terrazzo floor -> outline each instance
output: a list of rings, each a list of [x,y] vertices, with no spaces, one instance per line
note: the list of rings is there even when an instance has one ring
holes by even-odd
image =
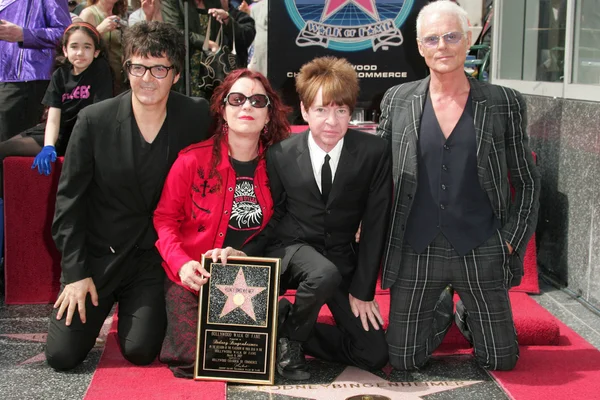
[[[227,399],[232,400],[255,400],[326,399],[338,400],[355,399],[383,400],[388,399],[481,399],[492,400],[508,398],[487,373],[478,367],[470,356],[438,357],[426,368],[418,372],[403,372],[387,369],[374,373],[310,359],[310,366],[313,376],[310,381],[298,383],[277,378],[275,386],[267,387],[228,384]],[[54,372],[45,362],[44,350],[50,305],[5,306],[2,295],[0,302],[0,400],[42,399],[47,400],[82,399],[90,382],[102,352],[102,344],[93,349],[82,365],[67,373]],[[542,294],[532,297],[539,303],[593,345],[600,350],[600,317],[562,291],[554,287],[542,279],[540,283]],[[105,336],[111,321],[107,320],[103,329]]]

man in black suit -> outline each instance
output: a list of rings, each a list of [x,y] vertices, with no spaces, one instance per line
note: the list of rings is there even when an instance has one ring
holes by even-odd
[[[152,363],[160,350],[166,325],[163,287],[165,277],[160,257],[154,245],[157,238],[152,222],[152,215],[160,196],[165,178],[179,151],[188,145],[206,139],[210,116],[208,103],[202,99],[191,99],[171,91],[183,68],[185,48],[182,34],[175,28],[160,22],[143,22],[132,27],[125,35],[125,63],[132,90],[87,108],[80,113],[68,146],[58,188],[55,217],[52,229],[55,242],[62,255],[62,287],[50,321],[46,353],[48,362],[54,369],[67,370],[80,364],[94,345],[104,321],[115,302],[119,303],[118,332],[122,354],[131,362],[140,365]]]
[[[279,331],[277,367],[279,374],[289,379],[302,380],[310,377],[304,358],[304,352],[321,359],[353,365],[366,369],[379,369],[387,363],[387,350],[378,305],[374,297],[392,198],[391,154],[389,146],[380,138],[347,128],[358,94],[358,79],[353,67],[344,59],[322,57],[304,65],[296,79],[303,117],[309,123],[309,130],[274,145],[267,151],[267,164],[275,210],[272,219],[264,232],[269,239],[265,255],[282,258],[281,284],[283,288],[297,288],[295,304],[284,303],[280,305],[282,321]],[[322,305],[327,304],[335,319],[337,326],[315,323]],[[356,246],[354,238],[362,220],[361,241]]]

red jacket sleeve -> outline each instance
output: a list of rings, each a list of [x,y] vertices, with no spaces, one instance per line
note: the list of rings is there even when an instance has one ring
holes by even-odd
[[[190,194],[193,177],[194,165],[195,163],[192,157],[179,156],[173,165],[167,177],[159,203],[154,213],[153,222],[158,235],[156,246],[166,264],[165,268],[169,268],[173,275],[179,279],[178,274],[179,269],[186,263],[193,260],[183,248],[183,241],[181,231],[181,225],[185,218],[185,202]]]

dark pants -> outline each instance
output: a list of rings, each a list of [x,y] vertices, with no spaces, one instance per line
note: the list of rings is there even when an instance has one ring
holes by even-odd
[[[39,123],[43,114],[44,107],[41,103],[49,83],[49,81],[31,81],[27,82],[0,82],[0,142],[3,142]]]
[[[444,327],[435,326],[434,311],[436,303],[445,287],[451,283],[459,295],[468,313],[466,324],[472,335],[476,360],[484,368],[494,370],[509,370],[513,368],[518,358],[519,351],[508,292],[511,275],[508,263],[508,249],[498,231],[491,238],[465,256],[459,256],[441,232],[422,254],[415,253],[407,243],[403,248],[401,268],[396,283],[391,287],[390,322],[387,333],[387,340],[389,347],[390,362],[395,368],[403,370],[418,368],[426,364],[435,349],[443,340]]]
[[[80,321],[77,310],[69,327],[65,325],[65,316],[60,320],[56,320],[56,308],[51,315],[47,340],[46,355],[49,365],[58,370],[69,370],[82,363],[93,346],[102,326],[114,303],[118,301],[118,335],[121,351],[124,357],[133,364],[142,365],[150,364],[159,353],[165,333],[166,321],[164,294],[165,273],[161,265],[161,259],[154,250],[148,250],[134,255],[128,264],[123,264],[122,268],[128,268],[119,286],[111,294],[99,298],[99,306],[93,306],[89,294],[86,300],[86,324]]]
[[[297,288],[296,297],[290,313],[281,328],[279,335],[297,341],[303,342],[303,347],[306,353],[323,360],[342,363],[369,370],[380,369],[387,363],[388,352],[383,329],[376,330],[371,326],[369,331],[365,331],[359,318],[355,317],[350,308],[348,291],[344,287],[340,273],[334,264],[309,245],[301,247],[291,258],[289,264],[282,277],[282,285],[288,288]],[[316,323],[321,308],[324,304],[328,305],[337,325]]]

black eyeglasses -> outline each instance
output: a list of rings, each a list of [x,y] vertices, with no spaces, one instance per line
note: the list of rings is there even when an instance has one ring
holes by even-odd
[[[244,94],[236,92],[230,92],[224,100],[224,104],[226,102],[232,106],[236,107],[241,106],[248,100],[249,100],[252,107],[257,108],[264,108],[270,105],[270,100],[267,95],[261,94],[256,94],[249,96],[245,96]]]
[[[158,79],[163,79],[168,76],[169,70],[176,68],[174,66],[170,66],[156,65],[150,67],[140,64],[132,64],[131,62],[127,61],[125,65],[128,72],[130,74],[137,77],[143,77],[148,69],[152,76]]]
[[[419,39],[424,46],[432,48],[438,46],[441,38],[447,44],[453,45],[459,43],[464,36],[462,32],[449,32],[442,35],[433,35],[424,37],[421,39]]]

